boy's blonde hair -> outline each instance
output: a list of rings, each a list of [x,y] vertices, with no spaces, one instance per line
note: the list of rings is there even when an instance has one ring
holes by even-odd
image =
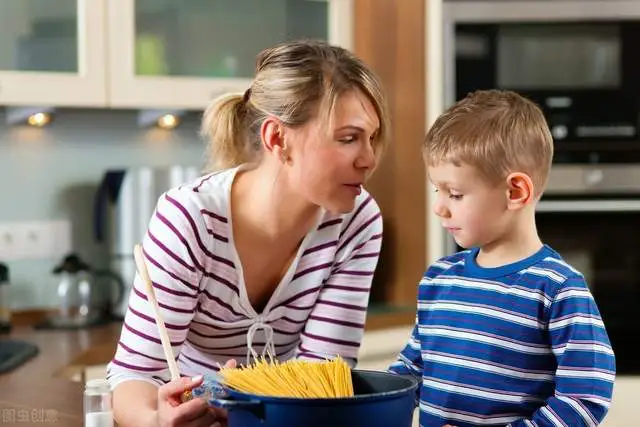
[[[520,172],[528,174],[533,181],[536,198],[541,195],[546,185],[553,155],[553,139],[541,109],[533,102],[512,91],[490,90],[480,90],[472,93],[452,106],[439,116],[428,132],[424,144],[425,159],[428,166],[444,162],[450,162],[457,165],[464,163],[477,168],[490,182],[495,183],[502,181],[512,172]]]

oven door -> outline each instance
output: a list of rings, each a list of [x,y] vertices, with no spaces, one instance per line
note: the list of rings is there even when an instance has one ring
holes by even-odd
[[[640,193],[637,198],[572,198],[541,200],[536,214],[538,230],[542,240],[556,250],[569,263],[582,272],[598,306],[610,338],[617,360],[617,370],[619,374],[640,374],[640,362],[638,364],[635,339],[640,335],[640,323],[636,314],[640,309],[640,245],[636,240],[640,235]]]

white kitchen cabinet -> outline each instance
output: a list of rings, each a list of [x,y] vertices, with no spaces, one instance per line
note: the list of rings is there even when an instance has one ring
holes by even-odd
[[[225,92],[246,90],[253,74],[256,54],[262,49],[281,41],[299,38],[322,38],[350,49],[352,45],[353,0],[186,0],[179,2],[168,0],[0,0],[0,106],[36,105],[68,107],[180,109],[203,109],[211,98]]]
[[[300,38],[322,38],[347,48],[352,48],[352,32],[353,0],[185,0],[178,2],[167,0],[108,0],[109,68],[109,105],[118,108],[162,108],[203,109],[211,98],[223,93],[245,91],[254,72],[256,54],[262,49],[281,41]]]
[[[105,26],[106,0],[0,0],[0,105],[32,105],[101,107],[106,105],[106,35]]]

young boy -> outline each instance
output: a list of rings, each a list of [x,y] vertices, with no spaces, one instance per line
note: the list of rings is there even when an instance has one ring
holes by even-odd
[[[420,425],[424,427],[493,425],[522,426],[596,426],[603,420],[610,404],[615,374],[615,359],[602,319],[582,274],[566,263],[558,253],[540,241],[536,228],[534,210],[546,184],[553,153],[553,141],[541,110],[533,103],[513,92],[490,90],[472,93],[442,114],[428,132],[424,147],[429,179],[436,190],[434,212],[459,245],[468,249],[437,261],[427,270],[419,285],[416,324],[408,343],[389,370],[401,374],[411,374],[422,380],[419,395]]]

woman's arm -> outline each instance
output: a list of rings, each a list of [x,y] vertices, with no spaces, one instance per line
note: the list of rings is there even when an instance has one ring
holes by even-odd
[[[120,427],[136,426],[143,427],[159,427],[157,414],[158,398],[157,400],[158,387],[147,382],[132,380],[120,384],[113,390],[113,396],[114,418]],[[136,410],[129,410],[135,403]]]
[[[182,378],[167,384],[159,388],[149,383],[141,381],[127,381],[117,386],[113,393],[114,417],[120,427],[160,427],[185,424],[192,421],[196,425],[209,426],[218,421],[223,421],[226,417],[222,411],[210,410],[204,399],[194,399],[184,403],[181,402],[181,397],[184,392],[202,384],[202,377],[195,378]],[[136,410],[126,410],[134,405]]]
[[[143,242],[144,257],[169,336],[174,354],[178,356],[192,321],[200,290],[199,285],[204,269],[205,247],[208,243],[209,236],[200,215],[200,209],[189,195],[188,190],[173,190],[160,197]],[[136,276],[116,353],[108,368],[107,378],[118,397],[114,402],[114,409],[122,419],[147,417],[146,412],[157,407],[158,387],[171,379],[151,307],[147,299],[144,285],[140,277]],[[143,411],[136,393],[143,397],[145,406]]]
[[[301,341],[296,352],[296,358],[322,359],[338,355],[345,359],[351,366],[355,366],[359,349],[363,334],[372,281],[380,253],[382,234],[382,220],[379,208],[374,200],[369,196],[362,200],[351,217],[347,218],[345,228],[341,231],[336,256],[337,260],[333,267],[330,275],[324,283],[314,307],[301,335]]]

